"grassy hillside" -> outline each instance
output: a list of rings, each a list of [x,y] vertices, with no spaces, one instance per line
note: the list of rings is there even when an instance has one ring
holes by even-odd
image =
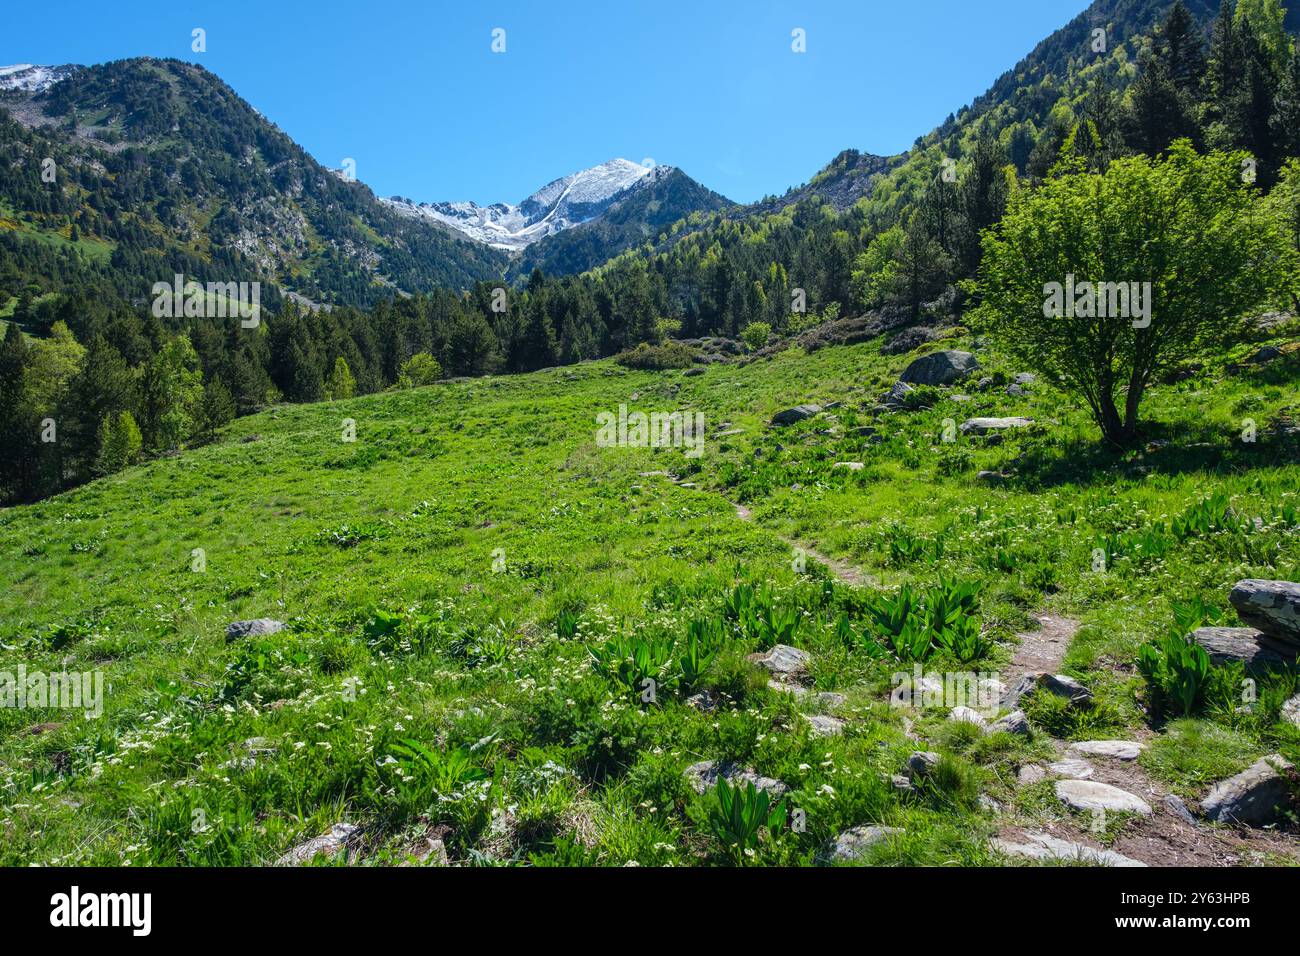
[[[1300,730],[1278,719],[1278,704],[1297,690],[1294,671],[1263,678],[1257,705],[1241,711],[1227,668],[1198,719],[1162,723],[1132,665],[1138,644],[1169,629],[1177,600],[1227,609],[1226,590],[1238,577],[1300,578],[1300,464],[1284,430],[1297,408],[1297,357],[1229,369],[1258,345],[1150,396],[1154,444],[1119,460],[1101,452],[1086,414],[1041,382],[1017,397],[974,379],[1018,372],[976,347],[984,369],[958,389],[922,391],[917,411],[871,411],[911,356],[882,356],[872,343],[707,367],[703,374],[629,371],[607,362],[273,410],[234,422],[219,441],[0,515],[0,670],[104,671],[104,716],[92,721],[70,712],[0,709],[0,863],[262,864],[340,821],[359,825],[352,860],[396,863],[438,837],[454,862],[698,864],[739,860],[807,864],[844,827],[870,823],[902,828],[864,857],[872,863],[996,864],[989,837],[1044,824],[1138,856],[1165,821],[1111,814],[1101,829],[1058,804],[1047,781],[1018,787],[1017,768],[1054,757],[1054,739],[1123,738],[1148,742],[1141,773],[1190,802],[1221,777],[1270,752],[1300,760]],[[863,634],[877,587],[933,584],[941,576],[980,584],[979,627],[992,648],[963,662],[943,650],[925,670],[1001,672],[1042,611],[1081,624],[1064,663],[1098,698],[1083,714],[1036,703],[1033,735],[983,734],[936,711],[889,707],[890,674],[912,670]],[[696,795],[681,773],[692,762],[732,758],[787,783],[807,828],[763,837],[753,857],[736,856],[708,824],[712,795]],[[778,626],[725,610],[737,582],[771,586],[772,623],[794,608],[793,643],[812,654],[810,687],[844,700],[777,691],[744,655],[772,644]],[[628,634],[677,661],[692,619],[718,639],[719,655],[693,687],[666,665],[655,701],[644,704],[637,675],[601,667],[590,651]],[[702,410],[710,437],[699,459],[674,450],[597,447],[596,414],[630,410]],[[1038,423],[999,442],[943,433],[979,414],[1028,415]],[[1295,862],[1295,839],[1268,833],[1230,846],[1240,863]],[[905,792],[890,782],[917,749],[940,753],[938,768]],[[262,616],[289,622],[282,633],[225,642],[227,623]],[[768,430],[773,412],[801,402],[843,403],[795,426]],[[1208,501],[1220,520],[1176,534],[1169,522]],[[807,714],[839,716],[843,733],[817,737]],[[815,557],[798,574],[796,544],[829,556],[846,585]],[[720,703],[711,713],[686,700],[700,692]],[[1258,441],[1242,442],[1243,419],[1257,423]],[[1208,845],[1246,839],[1211,832]]]

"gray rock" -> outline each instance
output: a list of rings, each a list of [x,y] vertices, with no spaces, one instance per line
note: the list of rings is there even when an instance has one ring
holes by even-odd
[[[985,728],[987,724],[986,719],[977,711],[972,708],[965,706],[960,706],[952,708],[948,715],[948,719],[952,721],[970,723],[981,728]]]
[[[1015,397],[1022,397],[1027,394],[1026,389],[1022,386],[1018,384],[1010,384],[1005,387],[1005,391],[1008,396]]]
[[[1280,713],[1281,719],[1296,726],[1300,727],[1300,693],[1288,700],[1282,705]]]
[[[1016,679],[1010,687],[1005,690],[1000,699],[1001,706],[1006,708],[1013,709],[1017,707],[1021,698],[1038,687],[1037,674],[1025,674]]]
[[[686,369],[683,373],[684,377],[698,376],[704,374],[705,368],[694,366]]]
[[[982,435],[1017,428],[1027,427],[1033,424],[1033,420],[1028,418],[1014,417],[981,417],[970,419],[962,423],[959,427],[963,434]]]
[[[1001,472],[986,470],[981,470],[976,474],[976,479],[980,481],[984,481],[992,483],[997,483],[1003,481],[1007,476]]]
[[[978,361],[972,353],[954,350],[943,350],[919,357],[909,364],[900,378],[901,382],[932,386],[949,385],[963,378],[979,367]]]
[[[1050,775],[1068,779],[1081,780],[1091,778],[1094,772],[1092,766],[1082,759],[1067,757],[1048,764],[1047,770]]]
[[[936,752],[919,751],[911,753],[907,761],[907,768],[909,776],[914,779],[923,777],[929,774],[939,762],[939,756]]]
[[[1295,647],[1274,639],[1254,628],[1246,627],[1200,627],[1191,634],[1192,638],[1206,650],[1214,663],[1219,664],[1240,661],[1250,670],[1262,670],[1274,665],[1285,665],[1296,661],[1298,652]]]
[[[847,701],[846,695],[836,692],[827,692],[818,692],[814,698],[820,705],[829,709],[834,709],[843,706]]]
[[[1237,582],[1230,592],[1229,598],[1242,622],[1275,639],[1300,644],[1300,584],[1294,582],[1257,579],[1245,579]]]
[[[1209,821],[1221,823],[1237,823],[1259,827],[1279,820],[1279,808],[1285,807],[1291,800],[1289,783],[1277,770],[1290,771],[1293,767],[1278,754],[1263,758],[1241,773],[1217,784],[1200,804],[1201,811]]]
[[[897,792],[901,794],[907,794],[916,792],[916,789],[909,778],[898,774],[894,774],[890,776],[891,787]]]
[[[977,802],[981,809],[992,814],[998,814],[1002,812],[1002,805],[996,800],[986,794],[980,794]]]
[[[814,404],[803,404],[777,412],[772,419],[772,425],[784,426],[793,424],[807,419],[819,414],[822,410],[821,406]]]
[[[274,634],[282,630],[286,626],[283,622],[267,618],[236,621],[228,625],[226,631],[226,641],[231,642],[249,636],[262,636]]]
[[[359,828],[348,823],[339,823],[332,826],[329,832],[310,839],[292,848],[276,860],[275,866],[295,866],[307,863],[317,856],[332,857],[345,848],[349,842],[353,840]]]
[[[782,781],[765,777],[735,761],[713,760],[699,762],[686,768],[684,772],[694,790],[699,793],[704,793],[715,787],[719,779],[725,780],[733,786],[745,787],[752,783],[756,789],[766,791],[775,798],[785,794],[789,788]]]
[[[804,718],[810,726],[811,736],[816,737],[838,736],[844,732],[845,724],[844,720],[831,716],[813,714],[815,715],[805,715]]]
[[[804,697],[810,692],[805,688],[798,685],[774,679],[770,679],[767,685],[769,689],[785,693],[788,693],[800,698]]]
[[[718,708],[718,697],[715,691],[711,689],[706,689],[702,691],[692,695],[684,701],[687,705],[703,713],[712,713]]]
[[[1028,736],[1031,732],[1030,723],[1022,710],[1016,710],[993,722],[989,728],[990,732],[1005,732],[1022,736]]]
[[[1150,815],[1152,811],[1150,805],[1134,794],[1113,786],[1095,781],[1079,779],[1068,779],[1056,782],[1055,789],[1057,797],[1070,808],[1081,811],[1101,811],[1135,813],[1142,815]]]
[[[853,861],[862,857],[873,846],[904,832],[901,828],[867,825],[860,825],[845,830],[827,845],[823,852],[822,859],[827,863]]]
[[[1176,816],[1186,823],[1193,826],[1197,825],[1197,820],[1191,813],[1182,799],[1173,794],[1166,794],[1162,800],[1162,802],[1167,811]]]
[[[1136,759],[1145,748],[1145,745],[1137,742],[1120,740],[1096,740],[1077,742],[1070,745],[1069,750],[1078,754],[1108,757],[1124,761],[1131,761]]]
[[[863,462],[851,461],[845,461],[843,462],[837,462],[832,465],[833,469],[845,469],[851,471],[859,471],[863,470],[865,466]]]
[[[1029,764],[1020,767],[1017,776],[1017,784],[1022,787],[1031,786],[1047,778],[1047,772],[1043,766],[1036,764]]]
[[[1023,386],[1028,386],[1034,384],[1037,379],[1033,373],[1025,372],[1015,373],[1013,377],[1013,383]]]
[[[895,408],[901,406],[905,403],[907,394],[915,390],[913,386],[905,382],[897,381],[881,399],[880,404],[888,409]]]
[[[1057,696],[1065,697],[1075,704],[1083,704],[1091,701],[1092,695],[1090,691],[1072,678],[1065,675],[1059,675],[1044,674],[1039,676],[1037,683],[1043,689]]]
[[[778,644],[765,653],[750,654],[749,659],[773,674],[789,677],[797,677],[806,675],[811,658],[807,652],[791,646]]]
[[[1008,855],[1040,860],[1069,860],[1105,866],[1124,867],[1145,867],[1146,864],[1113,851],[1093,848],[1082,844],[1065,841],[1042,833],[1026,833],[1023,843],[999,838],[990,841],[994,848]]]

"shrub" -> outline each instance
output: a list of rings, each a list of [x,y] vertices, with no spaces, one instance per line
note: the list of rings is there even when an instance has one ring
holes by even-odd
[[[662,345],[650,345],[643,342],[635,348],[618,354],[614,360],[619,364],[625,367],[638,370],[659,370],[679,368],[686,368],[692,365],[694,353],[690,348],[678,342],[668,342]]]
[[[742,339],[751,351],[756,351],[766,345],[771,335],[771,327],[769,323],[763,322],[750,322],[741,333]]]

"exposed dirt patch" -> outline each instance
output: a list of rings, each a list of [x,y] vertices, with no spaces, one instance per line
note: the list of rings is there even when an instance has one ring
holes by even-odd
[[[1040,613],[1033,616],[1039,625],[1038,629],[1017,634],[1018,643],[1011,662],[1004,671],[1007,684],[1023,675],[1035,673],[1057,673],[1070,643],[1080,627],[1079,621],[1047,613]]]

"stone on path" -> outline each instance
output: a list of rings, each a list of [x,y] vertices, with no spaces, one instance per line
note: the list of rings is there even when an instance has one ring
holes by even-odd
[[[1020,767],[1017,776],[1017,782],[1019,786],[1024,787],[1031,786],[1046,779],[1047,773],[1043,766],[1036,764],[1030,764]]]
[[[991,841],[993,846],[1005,854],[1039,860],[1063,860],[1084,862],[1099,865],[1121,867],[1145,867],[1147,864],[1110,850],[1098,849],[1067,841],[1041,833],[1026,833],[1022,842],[998,838]]]
[[[1090,780],[1070,779],[1058,781],[1055,786],[1056,796],[1065,804],[1075,810],[1086,811],[1100,810],[1114,812],[1124,812],[1148,815],[1152,812],[1150,805],[1137,796],[1114,786]]]
[[[1077,681],[1065,675],[1055,674],[1043,674],[1038,677],[1037,682],[1040,687],[1057,696],[1065,697],[1073,703],[1078,704],[1090,702],[1092,698],[1091,692]]]
[[[1197,825],[1197,820],[1191,813],[1182,799],[1174,794],[1166,794],[1162,800],[1163,806],[1173,815],[1177,817],[1186,823],[1193,826]]]
[[[1075,753],[1096,756],[1108,757],[1124,761],[1131,761],[1136,759],[1145,748],[1145,745],[1137,742],[1120,740],[1094,740],[1077,742],[1070,745],[1069,750]]]
[[[1079,780],[1091,778],[1094,772],[1092,766],[1082,759],[1067,757],[1048,764],[1047,769],[1050,774],[1057,777]]]
[[[1291,790],[1287,780],[1279,773],[1277,767],[1287,772],[1293,767],[1279,755],[1275,754],[1261,759],[1241,773],[1217,784],[1200,804],[1201,811],[1211,822],[1226,823],[1238,823],[1253,826],[1269,824],[1279,819],[1279,808],[1287,806],[1291,799]]]

